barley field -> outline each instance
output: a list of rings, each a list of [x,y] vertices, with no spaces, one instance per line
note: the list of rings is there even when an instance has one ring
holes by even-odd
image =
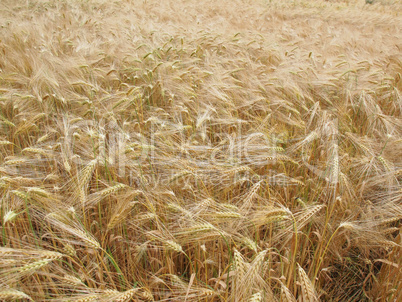
[[[264,301],[402,301],[402,9],[402,1],[356,1],[286,0],[0,0],[0,301],[117,301],[239,302]]]

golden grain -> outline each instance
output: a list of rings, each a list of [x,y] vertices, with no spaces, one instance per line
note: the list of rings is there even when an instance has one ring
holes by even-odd
[[[269,301],[324,300],[344,301],[353,300],[399,301],[401,206],[401,90],[401,3],[378,0],[371,6],[363,0],[343,1],[265,1],[221,0],[217,5],[208,0],[86,1],[0,0],[0,300],[62,301]]]

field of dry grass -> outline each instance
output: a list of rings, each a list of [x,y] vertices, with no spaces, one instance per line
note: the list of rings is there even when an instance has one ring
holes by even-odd
[[[402,2],[382,0],[368,6],[364,1],[196,0],[0,0],[0,301],[206,301],[402,301],[402,225]]]

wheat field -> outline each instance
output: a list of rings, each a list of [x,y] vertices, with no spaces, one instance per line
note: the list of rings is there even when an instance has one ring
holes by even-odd
[[[402,301],[402,118],[402,3],[398,1],[367,1],[193,0],[0,0],[0,301],[186,301],[396,301]]]

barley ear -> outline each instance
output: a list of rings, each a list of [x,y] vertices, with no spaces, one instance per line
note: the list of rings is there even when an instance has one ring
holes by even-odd
[[[280,298],[281,296],[281,301],[286,302],[296,302],[296,300],[295,298],[288,288],[281,282],[281,293]]]
[[[20,291],[13,289],[1,289],[0,292],[0,297],[1,301],[16,301],[20,299],[26,299],[32,301],[33,301],[31,297],[24,293]]]
[[[262,292],[258,292],[254,294],[250,297],[249,302],[261,302],[263,301]]]
[[[310,302],[317,302],[319,301],[316,294],[313,286],[307,274],[302,267],[298,264],[297,263],[298,269],[298,275],[301,286],[302,292],[303,301]]]

